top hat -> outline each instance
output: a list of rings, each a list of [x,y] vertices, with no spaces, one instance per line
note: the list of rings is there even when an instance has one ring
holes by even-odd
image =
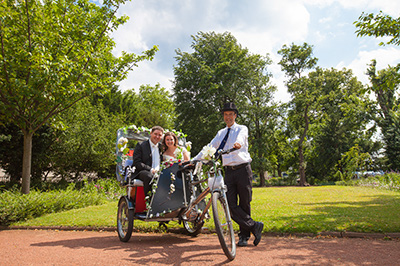
[[[237,114],[235,115],[238,115],[238,110],[235,105],[235,104],[231,102],[229,103],[225,103],[221,111],[222,113],[226,111],[233,111]]]

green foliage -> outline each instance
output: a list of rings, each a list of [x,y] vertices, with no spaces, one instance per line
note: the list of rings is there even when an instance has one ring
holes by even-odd
[[[66,179],[72,178],[76,180],[81,177],[83,173],[96,173],[97,176],[102,177],[113,176],[115,169],[115,143],[116,133],[118,129],[123,123],[121,116],[109,114],[105,111],[102,104],[95,106],[91,105],[88,100],[83,100],[71,108],[70,112],[62,114],[65,128],[58,137],[57,142],[53,149],[52,171],[56,174]]]
[[[396,172],[388,172],[381,175],[367,176],[366,178],[354,179],[341,182],[336,183],[342,185],[358,186],[373,187],[375,188],[391,190],[400,192],[400,174]]]
[[[341,180],[348,180],[352,179],[357,171],[363,171],[367,169],[367,166],[370,162],[371,156],[367,153],[361,153],[359,145],[356,145],[349,150],[349,151],[342,155],[341,159],[336,166],[337,172],[337,178]]]
[[[269,187],[286,186],[293,186],[297,185],[297,177],[293,176],[282,178],[284,177],[274,177],[266,179],[265,184],[265,185]]]
[[[356,32],[358,37],[366,36],[383,37],[392,37],[385,44],[389,44],[400,45],[400,20],[398,17],[397,19],[385,14],[382,11],[375,15],[372,13],[362,13],[358,20],[354,23],[357,28]],[[384,45],[385,43],[381,42],[380,45]]]
[[[12,124],[0,125],[0,136],[4,136],[0,140],[0,166],[10,178],[10,185],[20,183],[23,149],[22,151],[23,143],[23,133],[19,128]],[[52,155],[52,146],[55,144],[57,136],[57,131],[47,126],[42,126],[33,137],[33,142],[34,148],[32,152],[32,181],[33,185],[37,184],[44,177],[49,173]]]
[[[314,118],[310,127],[309,135],[312,140],[312,148],[307,155],[308,166],[307,175],[316,177],[320,180],[327,180],[333,178],[336,172],[335,167],[343,154],[356,144],[359,144],[362,151],[372,153],[377,151],[380,147],[371,140],[374,129],[366,130],[370,119],[368,113],[371,102],[365,93],[362,85],[353,74],[351,70],[344,69],[339,71],[334,69],[322,69],[318,68],[314,71],[309,73],[308,78],[313,81],[313,86],[317,88],[320,94],[317,100],[317,109],[315,109],[313,114]]]
[[[313,83],[314,81],[303,76],[304,72],[314,68],[316,66],[318,59],[313,56],[313,47],[306,43],[301,46],[293,44],[289,47],[285,45],[277,52],[283,57],[279,63],[289,80],[287,83],[288,91],[292,96],[292,99],[289,104],[288,121],[292,124],[291,129],[295,130],[294,135],[298,140],[297,144],[298,152],[298,163],[300,179],[300,185],[304,186],[306,183],[306,178],[305,174],[307,163],[305,155],[307,144],[308,131],[313,119],[313,111],[318,108],[317,99],[320,94],[320,88]]]
[[[138,126],[146,126],[151,127],[155,125],[159,125],[165,128],[173,128],[176,119],[174,102],[169,91],[158,84],[154,86],[146,85],[141,86],[137,94],[134,89],[126,90],[123,92],[119,91],[115,86],[110,91],[101,96],[94,96],[91,100],[94,105],[102,104],[107,113],[123,116],[123,125],[129,125],[134,124]]]
[[[381,128],[385,145],[385,153],[387,157],[387,169],[400,170],[400,141],[398,137],[400,133],[399,106],[398,90],[400,82],[400,63],[395,67],[388,66],[388,68],[377,72],[376,67],[376,61],[374,58],[367,73],[372,84],[368,89],[374,93],[377,100],[375,105],[375,109],[371,112],[377,123]],[[381,12],[377,14],[367,13],[362,13],[358,20],[354,23],[357,28],[356,32],[358,36],[372,36],[377,38],[382,37],[389,37],[389,41],[380,43],[380,45],[400,45],[400,18],[394,18]]]
[[[2,191],[0,194],[0,225],[8,225],[14,222],[26,220],[41,216],[45,214],[52,213],[81,208],[88,206],[102,204],[109,200],[115,200],[122,192],[115,180],[104,180],[100,179],[94,183],[85,183],[82,189],[76,189],[76,185],[72,183],[64,190],[54,190],[46,192],[41,192],[37,190],[32,190],[30,194],[25,195],[16,190]]]
[[[177,119],[177,128],[182,129],[193,143],[194,154],[200,151],[202,147],[210,141],[224,124],[220,112],[224,103],[231,101],[235,103],[241,114],[250,106],[249,102],[266,104],[270,100],[272,88],[266,87],[270,77],[265,74],[266,67],[270,64],[269,58],[250,54],[248,49],[242,47],[230,33],[219,34],[214,32],[205,33],[200,31],[196,36],[192,36],[193,40],[192,46],[193,54],[177,50],[177,64],[174,68],[175,79],[174,84],[174,101],[176,105]],[[238,122],[250,125],[250,118],[245,115],[238,118]]]
[[[37,0],[27,1],[0,1],[0,15],[1,19],[0,30],[1,47],[0,62],[0,120],[9,123],[13,123],[21,129],[24,135],[24,152],[22,170],[22,189],[23,193],[29,193],[32,140],[33,134],[46,123],[54,125],[58,122],[55,117],[69,108],[82,99],[91,95],[105,91],[116,82],[125,78],[127,72],[140,61],[153,58],[154,54],[158,48],[154,47],[139,56],[132,54],[124,53],[118,58],[113,55],[112,51],[115,45],[109,34],[126,21],[127,17],[116,18],[116,10],[125,0],[105,1],[99,6],[88,0],[41,1]]]
[[[380,126],[383,136],[383,141],[385,145],[385,154],[387,158],[386,169],[396,170],[400,169],[400,138],[399,140],[400,132],[400,110],[399,108],[400,100],[398,96],[398,92],[400,81],[400,76],[399,67],[391,67],[378,71],[376,69],[376,61],[373,60],[367,72],[372,85],[368,90],[374,93],[377,99],[373,106],[374,107],[371,111],[373,117],[376,123]]]

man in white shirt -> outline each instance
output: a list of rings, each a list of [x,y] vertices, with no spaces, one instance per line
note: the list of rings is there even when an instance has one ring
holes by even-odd
[[[134,151],[133,156],[133,164],[135,167],[135,171],[132,176],[132,178],[137,178],[143,181],[144,185],[144,192],[146,196],[150,190],[150,183],[152,179],[154,174],[159,170],[160,164],[162,160],[161,157],[161,153],[159,147],[159,142],[161,141],[163,134],[164,130],[161,126],[156,126],[151,129],[150,139],[137,144]]]
[[[254,221],[251,217],[252,183],[252,172],[250,164],[252,160],[248,151],[248,128],[243,125],[239,125],[235,123],[238,113],[238,111],[234,103],[226,103],[221,111],[223,115],[226,127],[220,130],[210,143],[216,150],[235,148],[236,150],[228,154],[222,155],[222,161],[225,172],[225,182],[228,189],[227,193],[228,203],[232,214],[232,218],[240,227],[238,246],[246,246],[252,232],[256,238],[253,243],[256,247],[262,238],[263,223]],[[202,156],[201,152],[192,160],[199,160]]]

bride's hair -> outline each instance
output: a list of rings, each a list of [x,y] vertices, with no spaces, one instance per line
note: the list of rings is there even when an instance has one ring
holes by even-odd
[[[164,151],[168,148],[166,144],[166,140],[165,142],[167,136],[172,136],[174,140],[174,146],[177,146],[178,144],[178,139],[176,135],[172,132],[169,132],[165,133],[165,134],[162,141],[163,149]]]

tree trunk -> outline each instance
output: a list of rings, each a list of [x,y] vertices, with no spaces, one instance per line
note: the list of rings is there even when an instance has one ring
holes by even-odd
[[[265,179],[264,172],[262,169],[259,173],[260,177],[260,187],[265,187]]]
[[[305,141],[309,125],[308,114],[308,105],[307,105],[304,111],[304,121],[305,123],[304,130],[299,142],[299,168],[300,182],[300,186],[305,186],[306,184],[306,175],[305,177],[306,163],[304,158],[303,145],[304,141]]]
[[[300,182],[300,186],[305,186],[306,182],[305,171],[305,164],[303,150],[302,144],[300,145],[299,146],[299,168]]]
[[[33,133],[25,130],[23,131],[24,135],[24,147],[23,154],[22,175],[22,193],[27,194],[29,194],[30,190],[31,167],[32,149],[32,145]]]

